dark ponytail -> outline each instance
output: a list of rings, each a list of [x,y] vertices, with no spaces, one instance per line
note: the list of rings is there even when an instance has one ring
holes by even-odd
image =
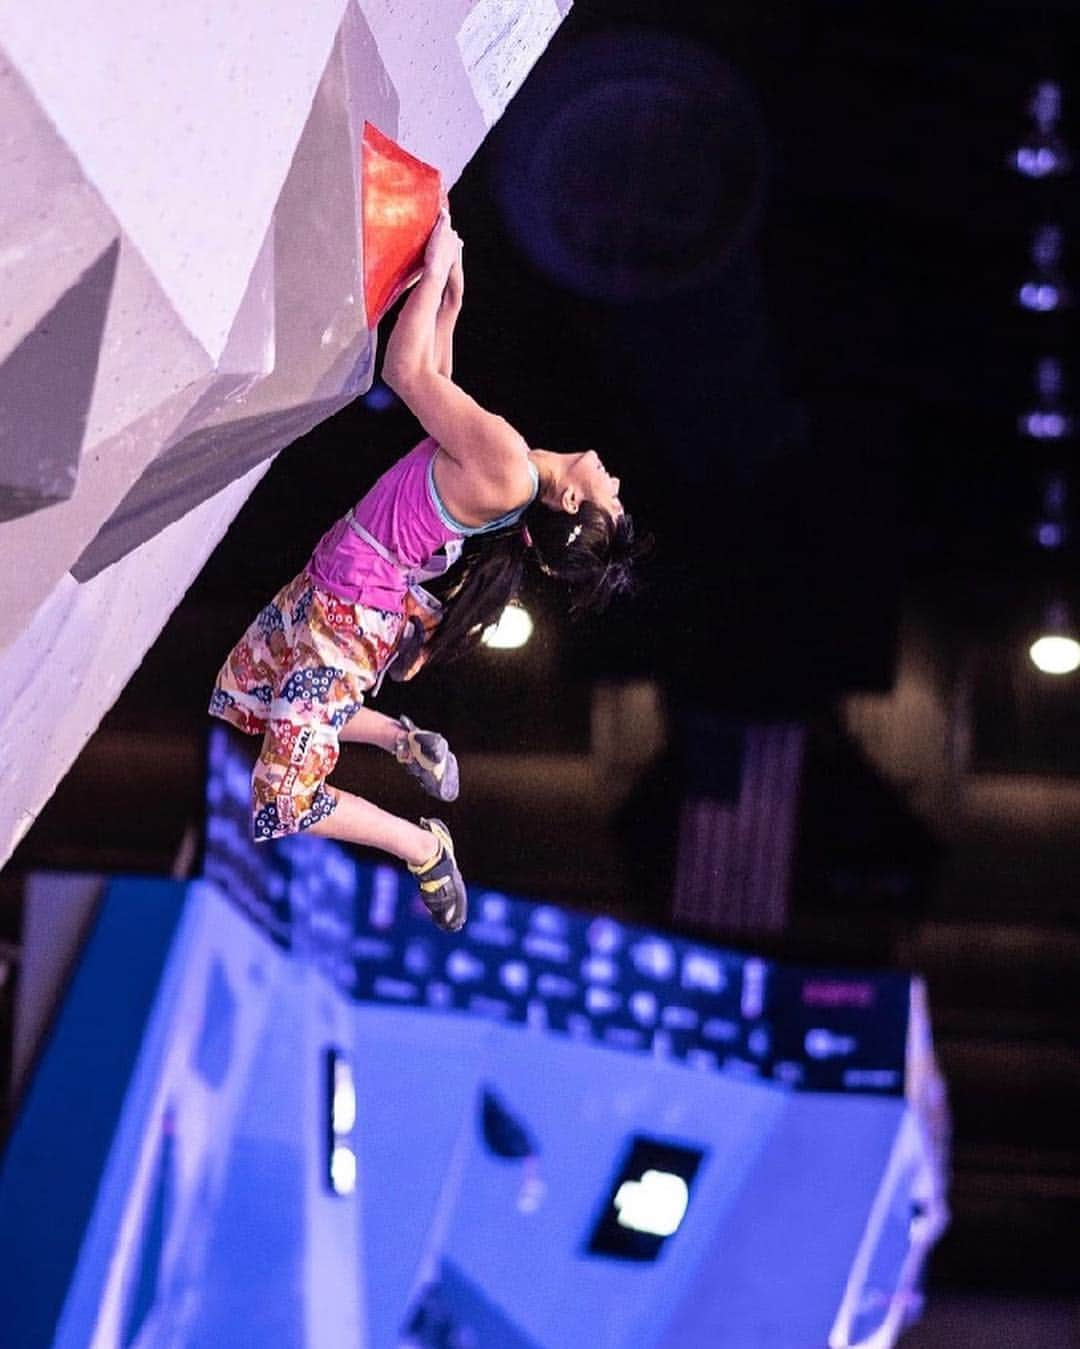
[[[572,514],[534,503],[524,517],[529,532],[535,558],[541,570],[565,583],[570,588],[570,612],[573,619],[590,612],[603,612],[617,595],[631,593],[634,587],[634,565],[651,547],[651,539],[636,541],[632,519],[626,512],[614,517],[590,501],[583,501],[576,513]]]
[[[460,570],[451,588],[443,597],[443,612],[440,622],[426,642],[427,661],[443,663],[458,659],[474,647],[488,626],[497,622],[504,608],[517,594],[522,584],[527,546],[522,525],[517,524],[493,534],[472,536],[466,543]]]
[[[467,541],[460,572],[452,588],[445,594],[443,617],[427,643],[427,662],[449,662],[466,654],[520,591],[527,557],[533,557],[542,572],[565,583],[570,588],[570,613],[573,618],[605,609],[615,596],[633,590],[633,565],[648,549],[652,540],[636,541],[631,517],[624,513],[615,518],[588,500],[573,514],[548,507],[537,500],[525,511],[519,523],[490,535],[474,535]]]

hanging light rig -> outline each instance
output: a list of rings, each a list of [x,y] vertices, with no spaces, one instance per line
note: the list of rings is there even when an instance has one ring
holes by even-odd
[[[1033,541],[1042,554],[1054,554],[1051,599],[1043,609],[1039,634],[1027,649],[1031,662],[1043,674],[1062,677],[1080,669],[1080,642],[1061,578],[1062,555],[1071,540],[1071,475],[1061,456],[1076,432],[1076,419],[1066,395],[1066,377],[1060,356],[1049,352],[1036,360],[1034,402],[1018,416],[1017,431],[1033,453],[1038,448],[1044,465],[1040,491],[1040,507],[1032,532]],[[1048,206],[1045,186],[1036,189],[1042,203],[1041,221],[1031,229],[1028,267],[1013,295],[1016,305],[1038,317],[1040,346],[1046,351],[1046,336],[1059,331],[1054,324],[1042,329],[1045,317],[1070,307],[1073,297],[1064,272],[1065,233]],[[1039,183],[1062,178],[1072,171],[1074,157],[1062,131],[1063,88],[1056,80],[1044,79],[1035,86],[1026,106],[1029,122],[1023,137],[1009,156],[1009,165],[1020,177]]]
[[[1037,85],[1028,103],[1029,126],[1019,145],[1009,155],[1009,165],[1021,176],[1032,179],[1041,179],[1063,176],[1072,168],[1072,154],[1060,130],[1062,95],[1061,87],[1055,80],[1044,80]]]
[[[1062,268],[1063,231],[1060,225],[1045,223],[1035,228],[1031,238],[1029,271],[1019,286],[1015,297],[1018,304],[1023,308],[1036,313],[1054,312],[1071,306],[1072,294],[1065,281]]]
[[[1041,549],[1051,553],[1064,548],[1069,540],[1070,531],[1068,482],[1064,471],[1056,471],[1048,474],[1044,478],[1041,496],[1041,510],[1033,531],[1035,544]]]
[[[1065,382],[1061,362],[1057,356],[1046,356],[1037,361],[1035,378],[1036,404],[1021,414],[1018,420],[1018,428],[1022,436],[1029,439],[1043,441],[1061,440],[1071,435],[1074,428],[1074,418],[1066,407],[1064,399]]]
[[[1077,639],[1075,626],[1067,605],[1059,598],[1049,604],[1045,612],[1042,633],[1030,646],[1029,655],[1032,662],[1042,673],[1057,676],[1070,674],[1080,668],[1080,643]]]
[[[1067,675],[1080,668],[1080,646],[1069,606],[1060,594],[1055,594],[1044,610],[1040,634],[1030,645],[1028,654],[1033,664],[1041,673],[1054,676]],[[1069,493],[1067,477],[1062,470],[1046,474],[1043,482],[1041,511],[1035,527],[1035,542],[1046,552],[1058,552],[1066,546],[1069,538]]]

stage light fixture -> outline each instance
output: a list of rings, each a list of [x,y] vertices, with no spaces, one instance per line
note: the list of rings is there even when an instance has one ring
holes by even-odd
[[[1062,272],[1063,231],[1058,225],[1044,224],[1037,227],[1033,233],[1030,254],[1032,270],[1017,289],[1016,298],[1021,307],[1033,312],[1044,313],[1062,309],[1071,303],[1072,297]]]
[[[1058,440],[1071,435],[1074,428],[1074,417],[1064,408],[1062,399],[1064,380],[1060,361],[1053,356],[1040,359],[1037,366],[1036,379],[1038,398],[1037,406],[1022,413],[1018,419],[1018,428],[1022,436],[1038,440]]]
[[[1055,472],[1047,475],[1043,481],[1041,513],[1034,529],[1035,541],[1040,548],[1051,550],[1061,548],[1067,543],[1069,534],[1068,505],[1068,483],[1064,473]]]
[[[1056,635],[1049,635],[1038,638],[1032,645],[1029,653],[1032,661],[1042,673],[1053,675],[1062,675],[1071,673],[1080,667],[1080,644],[1073,638]]]
[[[1038,180],[1067,173],[1071,167],[1072,156],[1059,128],[1062,95],[1060,85],[1047,79],[1037,85],[1028,104],[1032,125],[1020,144],[1009,156],[1010,165],[1022,176]]]
[[[1020,420],[1020,426],[1023,434],[1032,439],[1061,439],[1071,432],[1072,420],[1063,413],[1055,410],[1040,410],[1036,409],[1023,414]]]
[[[1037,312],[1049,312],[1062,307],[1064,300],[1062,290],[1056,285],[1043,281],[1027,280],[1021,286],[1018,293],[1018,300],[1022,307]]]
[[[1076,640],[1075,631],[1068,608],[1059,598],[1048,605],[1045,614],[1043,632],[1032,644],[1028,651],[1032,662],[1042,673],[1057,676],[1069,674],[1080,668],[1080,641]]]
[[[519,604],[513,602],[504,609],[497,623],[490,626],[483,632],[482,643],[492,649],[507,650],[520,648],[528,641],[534,630],[533,620],[527,610]]]
[[[1056,522],[1042,521],[1037,525],[1035,533],[1036,541],[1040,547],[1049,550],[1057,549],[1063,546],[1066,541],[1067,533],[1064,526]]]

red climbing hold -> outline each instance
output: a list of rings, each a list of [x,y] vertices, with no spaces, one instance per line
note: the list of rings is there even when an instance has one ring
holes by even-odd
[[[417,279],[422,269],[425,245],[446,197],[438,170],[411,155],[371,124],[365,121],[362,144],[362,214],[365,314],[371,329],[407,286]]]

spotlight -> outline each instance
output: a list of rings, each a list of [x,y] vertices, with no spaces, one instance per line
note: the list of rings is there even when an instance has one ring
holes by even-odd
[[[1055,635],[1049,635],[1038,638],[1032,645],[1029,652],[1032,661],[1041,672],[1053,675],[1061,675],[1071,673],[1080,667],[1080,644],[1073,638]]]
[[[1030,254],[1033,271],[1021,284],[1016,295],[1017,302],[1024,308],[1036,312],[1050,312],[1066,307],[1071,301],[1071,294],[1064,280],[1061,268],[1063,232],[1059,226],[1045,224],[1038,227],[1033,234]]]
[[[1069,531],[1068,510],[1068,484],[1064,473],[1056,472],[1046,476],[1043,483],[1041,515],[1035,526],[1035,540],[1039,547],[1049,550],[1062,548],[1068,540]]]
[[[1036,541],[1040,547],[1050,550],[1062,547],[1066,541],[1067,533],[1065,527],[1060,523],[1043,521],[1038,524],[1035,531]]]
[[[1029,647],[1029,655],[1034,665],[1043,673],[1051,675],[1063,675],[1071,673],[1080,668],[1080,643],[1076,639],[1067,606],[1062,601],[1055,601],[1047,607],[1043,634]]]
[[[1019,146],[1009,156],[1010,165],[1023,176],[1033,179],[1042,179],[1067,173],[1071,167],[1072,159],[1070,152],[1058,129],[1061,112],[1061,88],[1055,81],[1042,81],[1036,88],[1027,107],[1033,124]]]
[[[1049,312],[1063,306],[1065,296],[1060,288],[1052,283],[1032,281],[1030,280],[1023,283],[1018,292],[1018,299],[1022,307],[1038,312]]]
[[[1068,436],[1073,432],[1074,421],[1071,415],[1061,407],[1061,401],[1064,382],[1060,361],[1055,357],[1045,357],[1038,362],[1036,381],[1039,398],[1038,406],[1021,414],[1018,420],[1019,433],[1029,438],[1040,440],[1057,440]]]
[[[534,629],[532,618],[523,606],[513,603],[504,609],[497,623],[488,627],[483,634],[482,643],[489,648],[506,650],[520,648],[528,641]]]
[[[1035,410],[1024,414],[1020,419],[1020,428],[1023,434],[1032,439],[1060,439],[1068,435],[1072,427],[1072,419],[1059,411]]]

